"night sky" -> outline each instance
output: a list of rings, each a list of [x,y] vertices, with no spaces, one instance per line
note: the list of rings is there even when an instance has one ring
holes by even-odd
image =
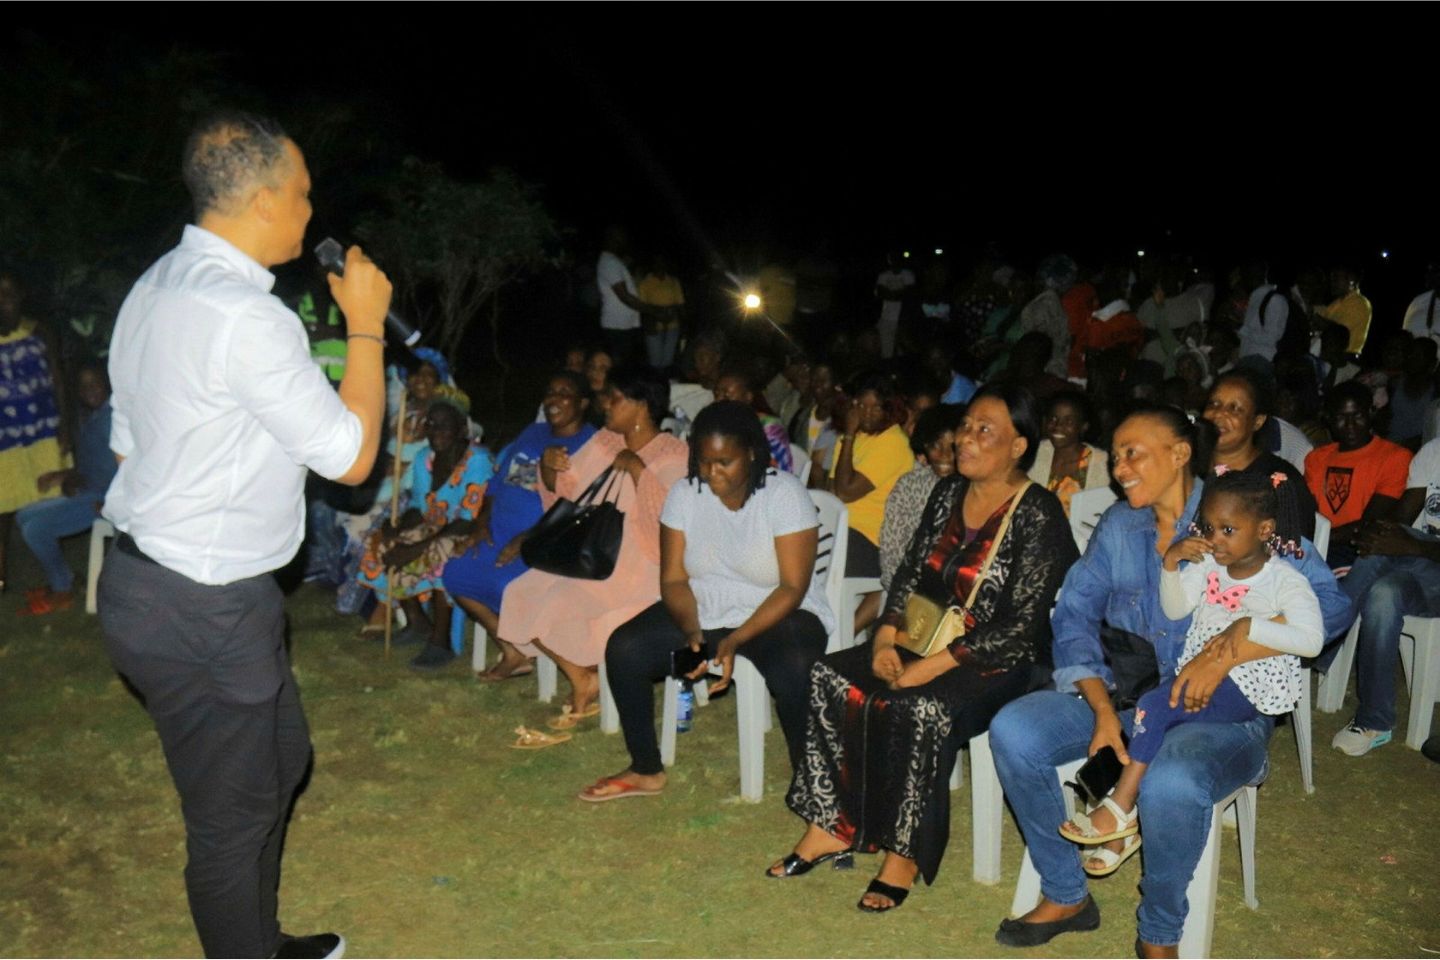
[[[210,30],[80,32],[40,22],[26,29],[78,50],[122,42],[137,55],[172,44],[220,54],[227,74],[264,96],[280,116],[297,96],[319,96],[349,103],[403,147],[463,178],[499,163],[544,186],[547,205],[587,245],[609,219],[629,222],[643,241],[676,250],[682,262],[756,260],[768,250],[804,252],[823,238],[847,262],[877,264],[887,246],[946,247],[962,256],[992,240],[1023,261],[1058,248],[1092,260],[1142,248],[1195,252],[1220,265],[1255,253],[1288,262],[1351,260],[1366,270],[1368,285],[1419,290],[1421,262],[1437,247],[1428,225],[1433,183],[1425,26],[1406,8],[1383,8],[1384,22],[1356,22],[1358,7],[1068,7],[677,5],[507,8],[405,4],[314,7],[329,23],[289,7],[215,7],[266,16],[265,24]]]

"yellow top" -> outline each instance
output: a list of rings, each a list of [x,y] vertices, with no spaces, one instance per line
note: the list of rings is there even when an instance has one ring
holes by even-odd
[[[874,488],[862,498],[848,504],[850,527],[878,546],[885,503],[896,481],[914,466],[915,458],[904,430],[898,425],[893,425],[879,434],[857,434],[854,442],[852,463],[855,470],[867,478]],[[833,464],[830,475],[834,476],[835,468]],[[838,462],[839,442],[836,446]]]
[[[1351,332],[1346,352],[1357,354],[1362,351],[1367,338],[1372,316],[1372,307],[1370,301],[1357,290],[1352,290],[1334,302],[1317,309],[1316,313],[1328,320],[1341,324]]]

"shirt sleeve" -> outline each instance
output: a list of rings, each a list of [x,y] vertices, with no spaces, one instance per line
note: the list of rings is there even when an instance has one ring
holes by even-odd
[[[1249,638],[1256,643],[1279,652],[1311,657],[1318,655],[1324,643],[1325,629],[1318,601],[1308,582],[1294,571],[1281,571],[1277,587],[1276,606],[1287,622],[1281,624],[1268,619],[1251,619]]]
[[[224,360],[225,381],[234,398],[264,427],[291,460],[333,481],[346,473],[359,456],[362,440],[361,420],[344,405],[308,352],[299,318],[276,302],[260,304],[234,319]]]
[[[665,527],[682,532],[688,532],[693,512],[694,501],[698,492],[690,481],[674,483],[667,495],[661,511],[660,522]]]
[[[889,487],[913,466],[914,457],[903,431],[891,428],[869,445],[862,456],[853,461],[853,468],[870,481],[875,490],[884,490]]]
[[[134,443],[130,427],[128,415],[119,407],[112,404],[109,447],[112,452],[121,457],[128,457],[133,453]]]
[[[1191,613],[1198,605],[1198,599],[1194,593],[1187,589],[1184,576],[1180,570],[1171,571],[1162,567],[1160,578],[1160,595],[1162,610],[1170,620],[1181,620]]]
[[[1398,499],[1402,497],[1406,488],[1409,470],[1413,457],[1406,449],[1401,448],[1390,451],[1390,455],[1380,465],[1374,493]]]
[[[1440,480],[1440,438],[1426,443],[1413,457],[1410,461],[1406,483],[1407,489],[1425,489],[1431,481]]]
[[[767,517],[772,537],[779,537],[819,527],[818,516],[813,502],[799,481],[784,475],[777,475],[768,478],[765,490],[773,490],[769,497]]]
[[[1349,629],[1354,619],[1352,602],[1339,586],[1331,570],[1310,541],[1306,540],[1303,544],[1304,555],[1299,558],[1286,558],[1287,562],[1306,579],[1317,601],[1323,622],[1323,637],[1333,639]]]
[[[1112,587],[1110,580],[1111,560],[1108,543],[1112,530],[1103,515],[1080,560],[1071,566],[1064,580],[1051,618],[1053,634],[1054,684],[1059,692],[1074,692],[1076,681],[1093,677],[1101,679],[1109,689],[1114,687],[1114,679],[1099,641],[1100,626]]]

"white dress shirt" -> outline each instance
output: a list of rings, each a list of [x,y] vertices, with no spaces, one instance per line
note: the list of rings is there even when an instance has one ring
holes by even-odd
[[[124,459],[106,497],[104,515],[159,564],[203,584],[222,585],[278,569],[294,557],[304,536],[306,467],[332,480],[346,473],[361,451],[361,422],[343,404],[311,357],[301,320],[270,292],[274,276],[224,239],[198,227],[186,225],[180,244],[158,261],[137,281],[119,311],[110,351],[113,419],[110,447]]]
[[[628,330],[641,328],[640,313],[620,300],[613,288],[618,284],[623,284],[626,291],[632,295],[636,295],[636,289],[632,276],[622,259],[609,251],[602,251],[597,262],[597,285],[601,301],[601,328],[609,330]]]

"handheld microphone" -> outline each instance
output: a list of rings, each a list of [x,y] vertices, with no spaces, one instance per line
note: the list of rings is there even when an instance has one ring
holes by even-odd
[[[344,277],[344,251],[340,243],[334,239],[327,237],[314,248],[314,254],[321,265],[326,271]],[[388,310],[385,319],[385,327],[408,348],[413,348],[421,338],[421,331],[392,310]]]

